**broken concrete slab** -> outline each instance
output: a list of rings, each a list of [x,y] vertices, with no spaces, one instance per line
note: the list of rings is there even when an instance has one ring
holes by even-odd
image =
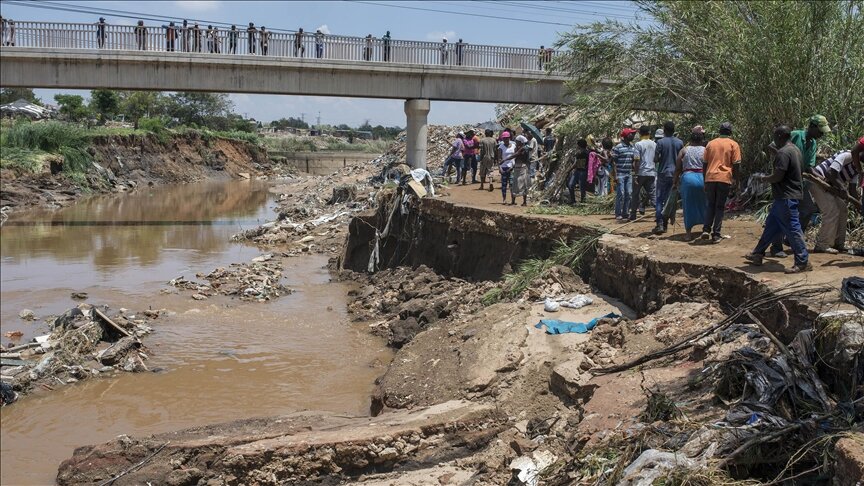
[[[355,418],[305,413],[212,426],[138,439],[122,436],[105,444],[78,448],[72,457],[61,464],[57,479],[60,485],[89,484],[109,480],[142,460],[152,456],[145,464],[121,478],[123,484],[168,484],[191,474],[196,482],[218,485],[258,484],[265,485],[306,483],[315,484],[331,483],[337,478],[355,478],[371,470],[379,472],[398,471],[402,466],[420,469],[461,457],[484,445],[501,430],[503,420],[493,406],[460,401],[451,401],[427,408],[389,413],[373,418],[363,417]]]

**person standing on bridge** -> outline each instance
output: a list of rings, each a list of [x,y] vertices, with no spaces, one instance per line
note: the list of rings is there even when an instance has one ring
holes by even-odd
[[[213,25],[208,25],[206,30],[204,34],[204,39],[206,47],[204,52],[210,53],[214,53],[213,30]]]
[[[257,34],[258,31],[255,27],[253,22],[250,22],[247,31],[248,53],[253,55],[256,54]]]
[[[201,52],[202,46],[202,35],[201,30],[199,26],[196,21],[193,26],[191,30],[192,44],[192,52]]]
[[[304,33],[303,28],[299,28],[295,36],[294,49],[294,53],[295,57],[299,57],[301,58],[305,56],[305,47],[303,43]]]
[[[464,48],[465,44],[461,38],[460,38],[455,46],[456,56],[456,65],[461,66],[463,62],[463,56]]]
[[[97,43],[99,49],[103,49],[105,47],[106,33],[106,27],[107,25],[104,17],[100,17],[96,25]],[[4,35],[5,33],[6,22],[4,19],[3,23],[4,29]]]
[[[228,33],[228,52],[231,54],[236,54],[237,52],[238,33],[236,25],[232,25]]]
[[[384,62],[390,62],[391,44],[391,38],[390,31],[386,31],[385,35],[382,37],[383,49],[383,58]]]
[[[365,39],[365,45],[363,51],[363,59],[366,61],[371,61],[373,48],[373,38],[371,34],[368,34]]]
[[[315,48],[315,52],[316,58],[320,59],[323,57],[324,49],[324,35],[319,28],[316,32],[314,36]]]
[[[177,34],[176,29],[174,22],[169,22],[169,25],[165,28],[166,44],[166,52],[175,52],[175,42]]]
[[[263,57],[268,55],[270,32],[266,31],[266,27],[262,25],[260,32],[259,38],[260,42],[260,53]]]
[[[222,51],[221,46],[220,32],[219,31],[218,26],[213,28],[212,35],[213,51],[218,54]]]
[[[443,37],[440,49],[441,53],[441,65],[448,65],[449,55],[449,47],[447,37]]]
[[[183,52],[189,52],[189,34],[188,21],[184,19],[180,28],[180,50]]]
[[[145,26],[143,20],[138,20],[134,31],[138,50],[146,50],[146,43],[147,31]]]

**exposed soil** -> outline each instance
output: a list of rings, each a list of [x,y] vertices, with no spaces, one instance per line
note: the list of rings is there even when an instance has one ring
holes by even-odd
[[[82,197],[96,193],[124,192],[132,190],[141,185],[185,183],[211,178],[246,178],[273,174],[266,150],[246,142],[217,138],[205,138],[195,132],[170,136],[164,144],[156,135],[107,136],[94,138],[88,150],[96,164],[85,176],[87,185],[82,186],[62,172],[52,175],[46,166],[45,172],[37,174],[19,174],[8,169],[1,172],[0,206],[15,210],[41,206],[57,208],[67,206]]]

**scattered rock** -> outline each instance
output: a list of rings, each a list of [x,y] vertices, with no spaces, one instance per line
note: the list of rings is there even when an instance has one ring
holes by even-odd
[[[85,300],[89,297],[87,292],[74,292],[72,293],[71,294],[71,298],[75,300]]]
[[[36,319],[35,313],[32,310],[28,309],[24,309],[19,312],[19,317],[23,320],[32,321]]]

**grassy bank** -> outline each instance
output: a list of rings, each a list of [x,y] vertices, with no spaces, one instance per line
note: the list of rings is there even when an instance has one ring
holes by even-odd
[[[172,136],[193,133],[205,139],[218,138],[241,141],[258,145],[260,141],[257,134],[245,132],[225,132],[183,127],[175,129],[167,129],[159,123],[148,123],[143,119],[139,129],[98,127],[88,128],[75,124],[58,121],[30,122],[28,121],[4,122],[0,131],[0,168],[14,171],[20,174],[33,174],[45,171],[51,160],[62,164],[64,173],[75,179],[84,180],[83,175],[92,167],[93,157],[87,150],[95,138],[110,136],[145,136],[153,134],[164,144],[168,143]]]

